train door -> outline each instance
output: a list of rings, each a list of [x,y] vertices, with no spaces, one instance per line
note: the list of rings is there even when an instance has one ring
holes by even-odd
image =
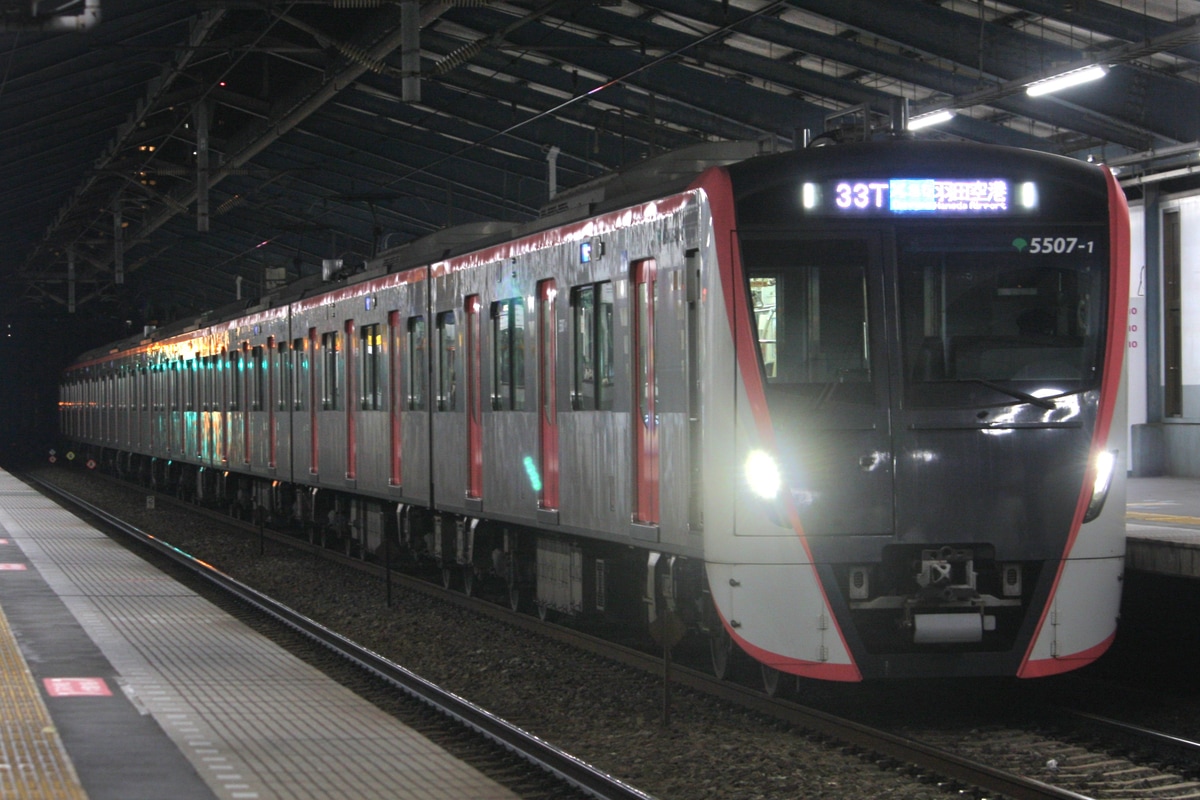
[[[762,389],[783,481],[810,542],[829,536],[891,534],[893,465],[890,442],[890,388],[884,313],[884,274],[882,237],[874,235],[816,236],[776,232],[742,237],[742,252],[750,294],[751,329],[755,332]],[[784,534],[785,528],[738,531],[750,535]],[[753,375],[746,378],[754,405]]]
[[[632,264],[634,314],[633,319],[634,432],[635,486],[634,518],[639,524],[656,525],[659,521],[659,449],[657,407],[657,385],[654,354],[654,307],[656,276],[656,262],[651,258]]]

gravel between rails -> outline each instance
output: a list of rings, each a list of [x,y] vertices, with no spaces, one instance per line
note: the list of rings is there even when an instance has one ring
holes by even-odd
[[[879,766],[798,732],[706,697],[675,688],[670,727],[661,723],[662,687],[657,679],[454,608],[427,597],[393,588],[393,608],[387,608],[381,581],[270,542],[260,556],[258,538],[163,503],[148,511],[145,491],[90,479],[86,474],[66,469],[44,469],[37,475],[98,505],[339,632],[663,800],[766,800],[770,798],[909,799],[947,797],[947,789],[887,764]]]

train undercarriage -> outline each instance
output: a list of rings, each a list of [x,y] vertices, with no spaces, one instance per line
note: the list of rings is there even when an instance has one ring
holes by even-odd
[[[293,484],[170,459],[106,449],[88,457],[103,472],[186,502],[227,513],[233,518],[282,532],[342,555],[440,579],[444,589],[485,597],[540,616],[596,622],[643,644],[674,646],[686,636],[712,640],[713,668],[722,677],[732,674],[731,663],[742,656],[725,632],[713,608],[700,561],[616,543],[553,534],[533,528],[432,510],[418,505],[392,502],[325,488]]]

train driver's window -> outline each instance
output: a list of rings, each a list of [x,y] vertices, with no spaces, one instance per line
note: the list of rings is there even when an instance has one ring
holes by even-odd
[[[871,361],[866,283],[867,248],[866,241],[750,239],[743,242],[753,327],[764,376],[768,384],[791,390],[794,394],[841,402],[870,402]]]

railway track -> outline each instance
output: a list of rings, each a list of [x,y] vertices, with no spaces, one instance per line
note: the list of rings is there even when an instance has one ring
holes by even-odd
[[[1014,765],[1000,764],[993,748],[1005,738],[1015,743],[1024,733],[985,728],[973,743],[925,730],[911,735],[882,730],[820,710],[766,695],[737,684],[718,681],[703,671],[677,664],[665,665],[661,656],[622,646],[570,628],[544,623],[532,615],[513,614],[506,605],[458,593],[445,593],[440,584],[387,569],[379,565],[328,551],[281,533],[240,523],[243,530],[264,542],[277,541],[347,565],[387,581],[389,588],[431,595],[443,602],[492,618],[647,673],[663,676],[669,668],[669,682],[664,682],[664,696],[684,688],[718,698],[737,707],[809,733],[858,756],[863,762],[906,774],[919,781],[952,791],[984,797],[1039,798],[1078,798],[1092,796],[1090,787],[1099,784],[1074,780],[1074,775],[1092,776],[1105,767],[1106,755],[1055,749],[1059,745],[1041,743],[1039,752],[1059,752],[1061,763],[1046,767],[1054,758]],[[1112,766],[1119,774],[1102,794],[1106,797],[1121,797],[1120,784],[1131,791],[1128,797],[1167,797],[1188,795],[1146,794],[1146,787],[1185,790],[1185,780],[1173,781],[1169,774],[1125,764]],[[224,524],[239,524],[229,517],[185,504],[187,510],[212,514]]]
[[[442,688],[411,671],[365,648],[158,538],[141,530],[97,506],[54,485],[27,475],[23,479],[29,480],[129,538],[163,556],[257,612],[269,617],[302,635],[355,666],[530,764],[584,795],[602,800],[653,800],[652,796],[548,743],[478,706]],[[532,794],[539,797],[552,796],[539,785]]]
[[[967,732],[914,731],[913,735],[973,758],[988,759],[1000,769],[1023,770],[1043,774],[1057,786],[1078,796],[1101,798],[1151,798],[1155,800],[1189,800],[1200,797],[1200,782],[1186,773],[1196,771],[1198,747],[1196,743],[1130,724],[1083,712],[1054,708],[1043,711],[1044,729],[998,725],[980,727]]]

